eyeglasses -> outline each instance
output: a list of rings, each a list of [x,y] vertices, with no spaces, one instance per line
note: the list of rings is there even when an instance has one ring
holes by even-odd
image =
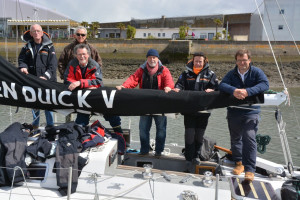
[[[29,32],[36,33],[41,33],[43,31],[39,30],[32,30]]]
[[[85,37],[87,35],[85,34],[76,33],[76,34],[79,38],[79,36]]]
[[[237,60],[235,61],[240,63],[243,62],[246,62],[250,59],[245,59],[241,60]]]

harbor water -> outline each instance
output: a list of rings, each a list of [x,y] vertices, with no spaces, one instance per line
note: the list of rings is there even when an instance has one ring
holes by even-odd
[[[291,88],[289,91],[291,98],[291,105],[281,105],[277,108],[282,112],[283,119],[286,123],[286,131],[294,166],[300,166],[300,132],[299,120],[300,114],[300,88]],[[285,164],[285,160],[284,158],[275,116],[275,107],[262,107],[261,118],[258,134],[264,135],[268,135],[272,138],[270,142],[267,146],[266,151],[264,154],[257,153],[258,156],[278,163]],[[230,140],[226,117],[226,108],[222,108],[213,110],[206,130],[205,135],[216,140],[217,145],[230,149]],[[19,108],[17,113],[17,108],[15,107],[0,105],[0,114],[1,118],[0,123],[0,131],[2,131],[13,122],[17,121],[23,123],[32,123],[32,118],[31,109]],[[184,147],[184,131],[183,116],[179,114],[168,117],[167,124],[167,136],[166,143],[173,143]],[[122,128],[131,128],[131,140],[139,141],[139,132],[138,128],[139,118],[138,116],[122,116]],[[102,124],[106,127],[110,127],[108,123],[100,116],[92,116],[91,121],[99,119]],[[65,117],[60,114],[55,114],[56,121],[63,124]],[[151,130],[151,138],[155,139],[155,124],[153,120],[153,124]],[[45,124],[44,112],[41,112],[41,125]],[[280,92],[283,89],[273,89]],[[73,120],[77,115],[73,114]]]

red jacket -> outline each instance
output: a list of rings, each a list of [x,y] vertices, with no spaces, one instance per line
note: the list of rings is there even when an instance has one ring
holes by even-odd
[[[147,79],[147,76],[149,76],[147,72],[147,61],[137,69],[135,73],[130,76],[122,85],[126,88],[135,88],[139,83],[139,88],[143,89],[144,88],[143,85],[148,84],[149,86],[149,82],[145,83],[145,80],[143,79]],[[170,87],[172,89],[174,88],[174,84],[173,79],[169,70],[167,67],[163,66],[161,62],[159,60],[159,65],[158,70],[154,76],[157,80],[157,84],[158,88],[145,88],[148,89],[157,89],[162,90],[166,87]]]
[[[68,85],[69,85],[73,82],[78,81],[80,81],[80,88],[85,88],[94,87],[98,88],[102,86],[103,85],[102,80],[102,74],[101,69],[99,65],[95,60],[89,59],[88,64],[87,63],[85,74],[83,75],[77,59],[76,58],[69,62],[67,69],[64,74],[64,83]]]

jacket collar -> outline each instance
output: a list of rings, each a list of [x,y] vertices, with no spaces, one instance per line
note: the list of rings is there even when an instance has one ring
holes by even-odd
[[[27,31],[23,34],[22,39],[24,42],[29,43],[34,42],[33,38],[30,34],[30,31],[29,30]],[[48,45],[52,44],[52,42],[49,35],[45,32],[42,33],[44,33],[42,37],[42,46]]]
[[[234,73],[238,75],[239,75],[238,68],[237,64],[234,69]],[[245,75],[249,73],[250,72],[252,68],[252,64],[250,62],[250,66],[246,74]]]
[[[75,47],[78,43],[79,45],[79,42],[75,39],[73,42]],[[82,43],[87,44],[88,44],[87,39]]]
[[[186,66],[187,71],[194,73],[193,71],[193,67],[194,65],[192,60],[191,62],[189,62]],[[203,68],[200,73],[206,69],[209,68],[209,64],[207,62],[206,64]]]

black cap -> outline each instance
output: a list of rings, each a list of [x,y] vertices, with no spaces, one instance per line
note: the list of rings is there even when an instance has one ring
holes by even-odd
[[[204,53],[202,52],[195,52],[193,55],[193,57],[198,56],[206,57]]]

